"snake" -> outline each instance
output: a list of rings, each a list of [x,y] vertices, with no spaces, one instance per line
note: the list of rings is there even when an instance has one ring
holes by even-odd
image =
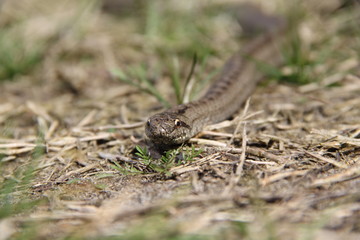
[[[184,104],[178,105],[159,113],[153,115],[146,121],[145,128],[145,133],[148,139],[156,146],[161,149],[165,149],[175,145],[179,145],[187,141],[201,131],[205,126],[222,121],[227,119],[237,112],[254,91],[259,83],[264,77],[264,71],[259,70],[259,66],[268,64],[273,65],[278,65],[282,58],[282,54],[279,48],[279,36],[283,34],[284,24],[277,24],[277,26],[270,29],[254,38],[246,45],[241,49],[236,52],[227,60],[214,81],[205,94],[200,99]]]

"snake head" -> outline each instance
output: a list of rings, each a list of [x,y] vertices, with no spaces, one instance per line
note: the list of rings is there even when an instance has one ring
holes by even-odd
[[[179,116],[170,112],[159,113],[154,115],[147,120],[145,128],[145,132],[147,136],[152,142],[160,147],[163,147],[180,144],[190,139],[191,135],[191,129],[189,125],[185,121],[185,119],[180,119]]]

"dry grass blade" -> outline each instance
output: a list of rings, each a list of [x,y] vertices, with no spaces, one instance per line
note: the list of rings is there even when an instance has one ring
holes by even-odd
[[[217,147],[226,147],[227,145],[227,144],[222,142],[213,140],[205,139],[196,138],[192,138],[188,141],[191,143],[196,143],[202,145],[212,146]]]
[[[237,184],[238,184],[241,177],[245,161],[246,153],[247,138],[246,131],[246,121],[243,126],[242,139],[242,151],[240,157],[239,162],[237,165],[235,174],[231,177],[228,185],[224,190],[222,194],[225,195],[229,194]],[[247,104],[249,102],[248,100]],[[245,114],[245,109],[244,112]]]
[[[320,160],[331,164],[339,168],[343,168],[344,169],[348,168],[348,166],[340,162],[338,162],[334,160],[324,157],[314,153],[312,153],[308,151],[304,150],[305,153]]]
[[[143,165],[140,161],[136,161],[129,158],[121,155],[117,155],[101,152],[98,153],[98,154],[101,158],[106,159],[112,161],[120,161],[131,164],[139,165]]]
[[[48,130],[45,135],[45,140],[47,140],[51,139],[51,138],[56,130],[59,126],[59,122],[56,120],[52,122]]]
[[[344,144],[344,143],[356,146],[360,146],[360,139],[350,138],[351,137],[346,137],[336,134],[331,134],[327,131],[323,130],[318,130],[314,129],[313,131],[312,129],[312,133],[324,137],[329,140],[336,140],[342,144]]]
[[[238,121],[238,122],[232,136],[229,140],[228,145],[230,146],[232,143],[234,139],[236,134],[238,133],[241,123],[245,117],[248,111],[250,103],[250,99],[252,98],[250,98],[246,101],[244,109],[240,118],[236,120]],[[244,138],[244,134],[242,137]],[[245,149],[244,147],[243,145],[243,149]],[[245,129],[245,124],[244,127]]]
[[[110,125],[94,127],[85,127],[79,128],[85,131],[87,130],[98,131],[103,131],[117,129],[115,130],[122,129],[133,129],[137,128],[142,127],[144,126],[144,122],[136,122],[138,123],[122,124],[114,125]]]
[[[341,172],[327,177],[325,178],[317,179],[311,183],[311,186],[315,187],[324,185],[337,183],[350,180],[355,179],[360,177],[360,167],[357,163],[357,165],[352,166]]]
[[[0,104],[0,115],[10,111],[14,108],[14,105],[10,103],[3,103],[5,104]]]
[[[46,121],[51,122],[54,120],[52,118],[45,109],[37,104],[31,101],[28,101],[26,104],[26,105],[29,109],[30,110],[35,114],[40,116],[46,120]]]
[[[97,110],[93,110],[91,111],[78,123],[76,127],[78,128],[83,127],[90,124],[93,120],[93,119],[98,112]]]
[[[275,182],[279,181],[283,179],[291,177],[295,177],[302,176],[308,173],[308,170],[297,170],[299,171],[294,171],[284,172],[272,175],[272,176],[264,178],[265,179],[261,180],[261,184],[264,186],[268,185]]]
[[[3,154],[8,156],[13,155],[17,155],[30,152],[33,150],[34,150],[35,147],[23,147],[25,148],[15,149],[10,149],[4,150],[0,150],[0,154]]]
[[[73,171],[68,172],[60,177],[55,181],[60,182],[62,182],[73,176],[83,173],[84,173],[93,169],[97,168],[99,165],[100,164],[96,163],[81,168]]]
[[[266,158],[273,161],[277,163],[283,163],[287,161],[286,159],[281,156],[278,156],[261,149],[260,148],[248,147],[247,149],[247,153],[249,154],[263,158]],[[242,153],[242,149],[238,148],[222,148],[222,150],[227,152],[237,154]]]
[[[200,169],[202,165],[206,165],[210,163],[209,162],[213,161],[221,157],[221,153],[218,152],[207,156],[198,160],[195,161],[188,165],[180,166],[170,169],[170,173],[176,174],[180,174],[178,175],[188,172],[195,171]]]
[[[19,142],[15,143],[16,142],[12,143],[0,144],[0,148],[15,148],[30,147],[36,147],[36,144],[28,143],[23,143]]]

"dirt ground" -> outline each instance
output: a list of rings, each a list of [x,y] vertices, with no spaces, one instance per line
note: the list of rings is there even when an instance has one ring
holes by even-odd
[[[256,0],[256,5],[270,13],[290,12],[298,3],[304,11],[298,29],[301,45],[296,63],[289,58],[280,69],[281,81],[271,79],[260,86],[252,96],[247,113],[240,109],[238,117],[208,127],[178,151],[191,153],[191,146],[201,151],[187,160],[174,160],[160,169],[152,167],[136,154],[135,146],[141,144],[144,138],[144,123],[149,116],[164,109],[163,103],[143,90],[119,80],[113,73],[115,69],[121,70],[133,82],[145,76],[171,104],[176,104],[171,85],[172,74],[177,71],[181,79],[187,78],[195,50],[200,58],[193,78],[200,83],[223,64],[235,49],[241,47],[241,31],[227,10],[242,1],[153,1],[152,5],[139,1],[66,1],[18,0],[3,2],[0,17],[0,56],[1,60],[0,81],[0,239],[290,239],[360,239],[360,74],[359,55],[360,43],[359,6],[356,1],[274,1]],[[198,83],[198,97],[204,87]]]

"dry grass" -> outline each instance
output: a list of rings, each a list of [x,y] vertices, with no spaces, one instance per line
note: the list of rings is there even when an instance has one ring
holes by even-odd
[[[189,142],[203,152],[191,161],[172,165],[162,173],[150,169],[134,153],[134,148],[144,136],[143,121],[162,106],[156,99],[112,77],[109,72],[116,67],[125,70],[132,66],[140,67],[166,99],[173,99],[169,86],[172,73],[167,67],[169,62],[179,64],[180,78],[186,78],[194,51],[198,50],[202,57],[194,76],[196,80],[208,78],[239,44],[235,32],[237,26],[227,14],[216,12],[218,0],[209,5],[202,1],[183,1],[179,6],[175,1],[143,7],[143,1],[138,1],[140,8],[130,1],[123,1],[121,16],[115,16],[101,10],[97,2],[75,1],[17,0],[5,2],[0,15],[0,25],[3,34],[18,36],[24,49],[36,50],[40,59],[30,62],[30,68],[15,69],[15,74],[9,74],[0,68],[1,83],[0,108],[0,239],[81,239],[85,238],[138,239],[358,239],[360,231],[360,87],[358,10],[356,5],[335,11],[340,2],[331,0],[321,4],[304,1],[303,8],[305,13],[299,28],[302,45],[299,66],[289,60],[281,70],[283,80],[303,79],[310,80],[305,85],[271,82],[257,89],[246,111],[233,120],[210,126]],[[176,15],[181,17],[199,14],[202,29],[185,32]],[[282,1],[258,1],[258,5],[272,12],[286,7]],[[174,15],[173,26],[161,26],[166,11]],[[25,52],[17,61],[28,56]],[[6,49],[13,55],[19,52]],[[195,44],[191,37],[202,43]]]

